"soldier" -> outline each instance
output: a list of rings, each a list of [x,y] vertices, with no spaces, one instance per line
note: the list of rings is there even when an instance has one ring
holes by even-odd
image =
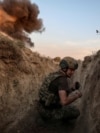
[[[74,106],[70,104],[74,102],[74,101],[82,96],[81,92],[79,91],[78,91],[72,95],[70,95],[71,93],[77,89],[79,89],[80,85],[77,81],[72,89],[69,84],[69,80],[72,76],[77,68],[78,68],[78,64],[76,60],[74,58],[70,57],[64,57],[60,62],[59,67],[60,65],[60,70],[56,72],[52,73],[50,73],[48,77],[47,76],[43,83],[39,91],[39,112],[42,118],[50,120],[50,119],[61,120],[68,120],[75,119],[80,115],[80,111]]]

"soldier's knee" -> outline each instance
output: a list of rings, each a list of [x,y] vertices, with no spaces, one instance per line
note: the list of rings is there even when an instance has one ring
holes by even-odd
[[[77,108],[76,115],[76,117],[79,117],[80,116],[80,112]]]
[[[75,119],[76,118],[80,116],[80,110],[78,108],[74,107],[72,109],[72,115]]]

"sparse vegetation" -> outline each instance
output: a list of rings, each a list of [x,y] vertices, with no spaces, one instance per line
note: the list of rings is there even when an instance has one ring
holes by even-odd
[[[61,59],[60,57],[56,57],[53,59],[54,61],[59,63]]]
[[[92,61],[92,57],[91,56],[87,56],[85,57],[84,58],[84,62],[83,60],[82,67],[85,68],[86,68],[91,61]]]

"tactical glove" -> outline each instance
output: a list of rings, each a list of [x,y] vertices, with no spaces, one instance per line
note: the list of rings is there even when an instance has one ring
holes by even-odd
[[[75,83],[75,90],[78,90],[80,87],[81,86],[79,82],[77,80]]]

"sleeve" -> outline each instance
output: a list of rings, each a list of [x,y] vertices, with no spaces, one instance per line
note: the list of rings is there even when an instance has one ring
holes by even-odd
[[[67,78],[65,77],[60,77],[59,80],[58,90],[63,90],[68,91],[69,87],[68,85]]]

